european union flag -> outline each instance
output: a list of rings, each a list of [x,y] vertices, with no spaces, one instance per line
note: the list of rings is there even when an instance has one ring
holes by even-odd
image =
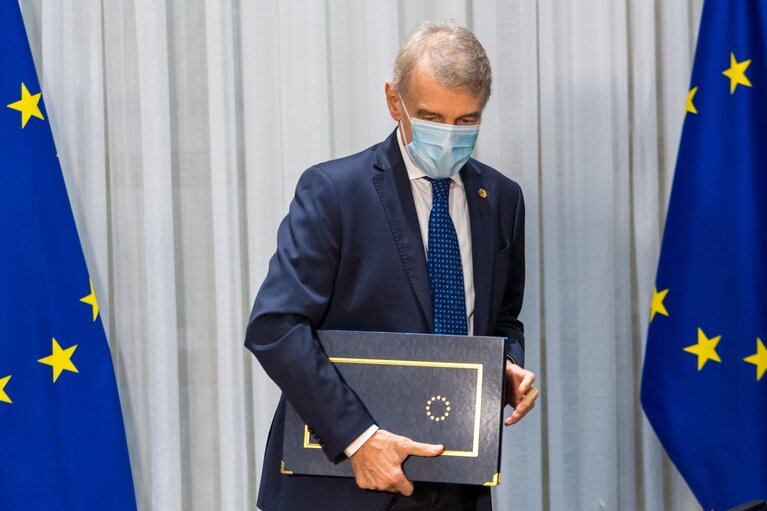
[[[132,510],[136,507],[126,440],[110,352],[98,312],[98,306],[83,255],[18,4],[15,0],[0,1],[0,239],[0,449],[0,510]]]
[[[722,510],[751,499],[767,498],[767,294],[767,2],[751,0],[705,0],[693,71],[652,303],[641,394],[642,406],[661,442],[705,510]]]

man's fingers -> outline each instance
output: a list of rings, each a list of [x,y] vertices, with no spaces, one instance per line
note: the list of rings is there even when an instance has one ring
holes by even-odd
[[[528,412],[532,410],[539,395],[539,391],[535,388],[531,387],[530,391],[525,395],[521,399],[516,406],[511,416],[504,420],[504,424],[507,426],[514,424],[523,418]]]
[[[514,413],[520,416],[520,418],[525,415],[531,410],[535,407],[535,401],[529,397],[529,393],[525,400],[524,400],[516,407]]]
[[[394,492],[408,496],[412,494],[414,490],[413,483],[408,480],[400,465],[409,455],[426,456],[435,456],[441,454],[444,450],[443,446],[415,442],[408,438],[379,429],[357,451],[350,459],[355,476],[357,486],[363,489]]]
[[[408,455],[412,455],[428,457],[433,457],[441,454],[444,450],[444,446],[440,445],[421,443],[410,440],[405,442],[404,451]]]
[[[405,477],[404,480],[397,489],[398,492],[405,496],[411,496],[414,490],[414,487],[412,482]]]
[[[522,381],[519,386],[519,390],[523,395],[528,393],[532,386],[535,381],[535,374],[527,370]]]
[[[524,408],[519,406],[514,410],[511,416],[507,418],[504,422],[506,426],[509,426],[515,424],[521,420],[532,408],[532,406]]]
[[[533,387],[531,387],[528,392],[521,397],[519,401],[515,407],[515,411],[519,412],[523,415],[533,408],[538,397],[539,393],[537,389]]]

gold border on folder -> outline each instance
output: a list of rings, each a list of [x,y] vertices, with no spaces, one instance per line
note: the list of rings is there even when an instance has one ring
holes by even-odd
[[[500,484],[500,479],[501,473],[497,473],[493,476],[492,480],[487,482],[482,485],[491,487],[496,486]]]
[[[473,369],[477,371],[476,403],[475,408],[475,420],[473,436],[473,445],[471,451],[446,450],[440,455],[445,456],[472,457],[478,457],[479,435],[480,431],[483,364],[477,363],[466,363],[444,362],[385,359],[347,358],[341,357],[329,357],[329,360],[334,363],[383,365],[419,367],[445,368],[466,369]],[[305,425],[303,447],[318,449],[322,447],[317,443],[311,443],[308,425]],[[491,487],[491,484],[487,483],[485,484]]]

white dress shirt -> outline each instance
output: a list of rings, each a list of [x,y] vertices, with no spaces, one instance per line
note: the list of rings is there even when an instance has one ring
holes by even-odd
[[[459,173],[451,177],[452,181],[449,192],[449,212],[455,227],[461,255],[465,294],[468,334],[473,333],[473,319],[475,295],[473,277],[473,261],[469,215],[464,186]],[[415,165],[406,149],[399,127],[396,134],[402,156],[408,173],[425,252],[428,258],[428,229],[429,217],[432,206],[432,185],[426,178],[426,174]],[[372,425],[344,450],[345,456],[350,457],[379,429],[377,425]]]
[[[473,277],[473,263],[470,222],[465,190],[459,173],[451,177],[452,181],[449,192],[449,213],[454,224],[458,240],[462,263],[467,319],[468,333],[473,334],[473,319],[475,295]],[[415,165],[407,151],[400,132],[399,128],[397,139],[409,177],[425,252],[428,258],[428,228],[429,218],[432,206],[432,187],[430,182],[426,179],[427,175]]]

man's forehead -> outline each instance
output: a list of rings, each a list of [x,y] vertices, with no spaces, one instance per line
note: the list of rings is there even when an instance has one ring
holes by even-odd
[[[415,88],[408,90],[407,97],[403,98],[406,102],[406,106],[412,114],[421,117],[433,114],[444,116],[459,118],[460,117],[481,116],[483,108],[483,103],[482,99],[475,96],[468,92],[463,92],[443,91],[436,93],[432,91],[420,91]]]
[[[448,86],[435,79],[425,65],[418,65],[413,70],[407,85],[407,100],[412,106],[414,110],[422,114],[427,113],[445,113],[444,110],[461,111],[460,116],[481,113],[484,101],[482,95],[478,96],[465,89]]]

